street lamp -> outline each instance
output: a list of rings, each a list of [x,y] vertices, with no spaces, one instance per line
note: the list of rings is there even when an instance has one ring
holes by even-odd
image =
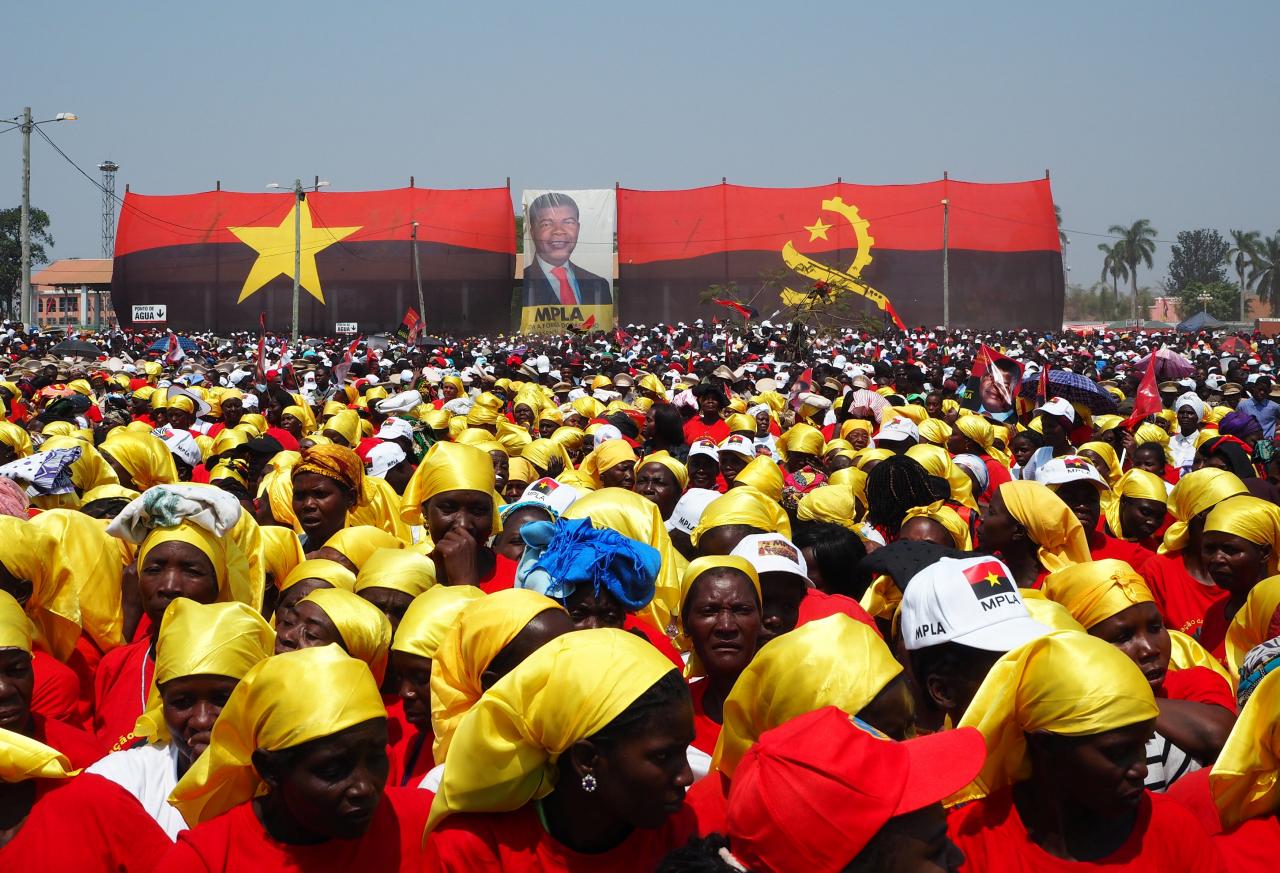
[[[32,130],[39,125],[56,122],[77,120],[78,116],[74,113],[64,112],[57,113],[53,118],[40,121],[33,121],[31,107],[24,107],[22,116],[11,119],[0,119],[0,122],[21,129],[23,136],[23,145],[22,194],[20,219],[21,269],[21,320],[28,327],[32,320],[31,291],[30,196],[30,138]]]
[[[300,179],[296,179],[292,189],[295,199],[295,243],[292,306],[292,339],[295,343],[299,337],[299,319],[301,223],[301,209],[307,191],[317,191],[321,188],[330,186],[330,182],[316,177],[313,186],[304,186]],[[284,186],[273,181],[267,185],[268,189],[281,190]]]

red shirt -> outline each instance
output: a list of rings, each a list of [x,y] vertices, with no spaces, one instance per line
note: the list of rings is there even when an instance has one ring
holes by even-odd
[[[595,854],[578,853],[559,843],[543,828],[533,803],[513,812],[485,814],[455,814],[445,819],[428,837],[424,852],[423,873],[523,873],[528,870],[548,873],[651,873],[668,852],[685,844],[697,831],[696,817],[687,805],[656,829],[636,829],[618,846],[606,852]]]
[[[155,869],[156,873],[330,873],[419,871],[423,860],[422,837],[433,794],[424,790],[393,788],[387,789],[364,836],[351,840],[331,839],[315,845],[290,845],[274,841],[254,814],[251,802],[242,803],[227,812],[182,833]]]
[[[693,706],[695,729],[695,738],[692,744],[693,747],[710,755],[714,754],[715,748],[723,726],[711,719],[706,713],[704,706],[704,698],[709,684],[704,678],[692,681],[689,686]]]
[[[1010,469],[998,460],[988,455],[979,455],[987,467],[989,476],[988,487],[981,495],[981,499],[989,501],[994,492],[1003,484],[1012,480]]]
[[[90,873],[149,873],[171,845],[167,836],[134,798],[113,782],[91,773],[64,780],[38,780],[36,804],[15,837],[0,850],[0,870]]]
[[[35,681],[30,707],[32,713],[73,725],[82,724],[79,712],[80,682],[74,671],[48,653],[37,649],[32,654],[32,665]]]
[[[1237,708],[1235,695],[1226,679],[1210,668],[1197,666],[1176,670],[1170,670],[1166,675],[1158,697],[1222,706],[1234,714]]]
[[[729,778],[719,771],[713,770],[707,776],[693,784],[686,794],[686,806],[693,810],[697,821],[698,835],[705,836],[713,832],[720,833],[727,833],[727,798],[731,784]]]
[[[957,809],[950,815],[949,828],[951,837],[967,858],[962,870],[974,873],[1078,873],[1091,870],[1104,870],[1116,873],[1226,873],[1205,831],[1183,807],[1161,795],[1144,794],[1131,835],[1115,852],[1103,859],[1089,862],[1063,860],[1046,852],[1033,842],[1012,801],[1012,789],[1006,789],[985,799]]]
[[[1154,554],[1149,550],[1136,543],[1127,541],[1110,536],[1099,531],[1089,531],[1087,537],[1092,560],[1115,559],[1128,563],[1133,570],[1139,571]]]
[[[1228,598],[1228,592],[1214,585],[1200,582],[1187,571],[1180,552],[1155,556],[1147,561],[1139,571],[1146,582],[1168,627],[1195,637],[1203,622],[1206,614],[1213,605]]]
[[[816,588],[808,588],[799,608],[797,627],[836,614],[844,614],[871,627],[879,634],[879,629],[875,621],[861,606],[858,602],[844,595],[825,593]]]
[[[1172,785],[1165,796],[1184,806],[1208,833],[1226,868],[1233,873],[1270,873],[1275,870],[1277,857],[1280,857],[1280,823],[1274,814],[1247,820],[1231,830],[1224,831],[1211,795],[1209,779],[1211,769],[1207,767],[1187,774]]]
[[[100,742],[91,734],[79,728],[32,714],[32,738],[60,752],[67,757],[73,768],[84,769],[101,759],[106,753]]]
[[[478,587],[487,594],[502,590],[514,588],[515,579],[518,563],[503,555],[495,552],[495,563],[492,571],[489,576],[479,582]]]
[[[131,739],[136,721],[143,711],[155,668],[154,658],[149,657],[151,643],[148,636],[117,648],[106,654],[99,665],[95,683],[93,727],[98,739],[112,750],[125,747]]]
[[[697,439],[706,438],[713,440],[717,445],[727,438],[730,434],[727,424],[723,419],[718,419],[710,425],[705,424],[700,415],[692,418],[685,422],[684,426],[685,444],[692,445]]]
[[[676,666],[683,669],[684,662],[679,653],[666,635],[653,628],[647,621],[641,619],[634,614],[628,613],[624,620],[623,629],[642,636],[656,648]]]

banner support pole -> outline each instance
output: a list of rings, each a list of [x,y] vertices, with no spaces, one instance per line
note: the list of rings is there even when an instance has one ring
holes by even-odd
[[[300,179],[295,179],[295,242],[293,288],[292,297],[292,341],[296,343],[299,337],[299,307],[301,252],[301,209],[305,196],[303,187]]]
[[[426,312],[421,278],[418,247],[418,228],[419,224],[416,220],[412,222],[412,248],[414,267],[414,274],[418,298],[420,323],[425,323],[425,318]]]
[[[943,304],[943,326],[946,331],[950,331],[949,270],[949,249],[948,244],[949,222],[949,200],[945,198],[940,201],[943,208],[943,225],[942,238],[943,262],[942,266]]]

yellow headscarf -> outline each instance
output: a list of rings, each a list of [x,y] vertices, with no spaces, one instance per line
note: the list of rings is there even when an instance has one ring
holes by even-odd
[[[320,588],[309,593],[298,602],[313,602],[330,618],[341,636],[344,649],[353,657],[367,664],[380,687],[384,679],[392,636],[391,622],[380,609],[351,591],[338,588]]]
[[[1124,535],[1121,517],[1121,498],[1128,498],[1154,500],[1166,505],[1168,501],[1168,492],[1162,479],[1147,471],[1134,468],[1125,472],[1113,485],[1112,500],[1106,500],[1104,494],[1104,513],[1107,525],[1113,536],[1130,541],[1135,539]]]
[[[381,549],[402,550],[404,545],[397,537],[376,527],[368,526],[354,526],[344,528],[338,531],[325,542],[324,548],[334,549],[348,559],[359,570],[374,553]]]
[[[686,466],[677,460],[664,450],[659,450],[643,457],[637,465],[637,474],[642,467],[652,463],[658,464],[670,471],[676,480],[679,490],[683,492],[688,486],[688,474]]]
[[[1150,685],[1137,665],[1114,645],[1077,631],[1058,631],[1034,640],[1003,656],[989,672],[958,725],[978,728],[985,738],[988,750],[986,763],[975,781],[948,800],[949,805],[981,798],[1031,776],[1026,750],[1026,733],[1041,730],[1065,736],[1089,736],[1155,719],[1158,711]]]
[[[57,551],[60,545],[51,535],[28,521],[0,514],[0,540],[4,545],[0,552],[0,562],[15,578],[32,582],[32,593],[24,609],[36,628],[36,644],[62,662],[69,657],[81,633],[80,606],[73,586],[61,583],[49,560]],[[118,561],[120,553],[113,549],[111,553]]]
[[[852,487],[839,485],[825,485],[812,490],[802,497],[797,508],[797,518],[802,521],[823,522],[837,524],[853,532],[858,533],[858,525],[855,520],[856,512]]]
[[[32,650],[33,627],[22,607],[9,593],[0,591],[0,649],[15,648],[30,654]]]
[[[537,480],[538,476],[537,472],[529,462],[522,457],[517,457],[509,459],[508,476],[508,482],[522,482],[528,484]]]
[[[495,480],[492,460],[487,453],[470,446],[441,442],[432,446],[417,469],[404,491],[400,509],[401,518],[409,524],[420,525],[425,523],[421,506],[437,494],[454,490],[476,491],[487,495],[493,500],[492,528],[493,534],[502,530],[497,507],[503,502],[494,490]]]
[[[701,537],[713,528],[728,525],[745,525],[766,532],[777,532],[790,539],[791,535],[790,521],[778,503],[749,484],[733,488],[709,503],[691,537],[692,544],[696,546]]]
[[[1099,456],[1107,466],[1107,470],[1104,476],[1108,484],[1113,490],[1117,489],[1122,476],[1122,466],[1114,449],[1110,444],[1102,441],[1090,441],[1079,446],[1079,451],[1089,451]]]
[[[848,419],[840,425],[839,433],[840,437],[847,440],[850,434],[855,430],[859,430],[865,432],[869,437],[874,431],[874,425],[870,422],[864,419]]]
[[[279,589],[283,581],[293,569],[306,559],[298,536],[289,528],[276,525],[268,525],[259,528],[261,538],[264,569],[271,574],[274,586]]]
[[[778,438],[777,443],[780,454],[785,458],[789,453],[798,453],[812,455],[819,458],[824,454],[825,440],[821,431],[811,425],[799,422]]]
[[[1037,556],[1042,567],[1051,574],[1075,563],[1089,562],[1091,558],[1085,531],[1068,506],[1046,485],[1036,482],[1018,480],[1002,484],[998,491],[1011,515],[1025,528],[1029,537],[1037,546]]]
[[[101,522],[75,510],[55,509],[39,513],[30,521],[34,526],[50,535],[57,544],[57,548],[46,556],[56,590],[71,589],[79,605],[80,625],[103,653],[123,644],[122,583],[123,568],[118,547]]]
[[[317,579],[325,582],[335,588],[354,591],[356,576],[344,566],[333,561],[325,559],[313,559],[301,561],[277,584],[281,593],[298,583],[307,579]]]
[[[101,449],[108,454],[127,471],[139,491],[144,491],[157,484],[171,484],[179,481],[172,455],[163,441],[151,435],[125,432],[114,435],[102,443]]]
[[[21,458],[31,455],[33,450],[30,438],[27,432],[19,426],[7,421],[0,421],[0,443],[4,443],[14,450],[16,457]]]
[[[34,779],[58,779],[67,778],[81,772],[72,767],[68,759],[60,752],[22,734],[0,728],[0,782],[13,784]]]
[[[680,614],[679,624],[680,634],[676,641],[679,648],[690,653],[684,672],[686,678],[704,675],[704,671],[689,639],[684,621],[684,610],[692,587],[701,576],[712,570],[727,568],[739,571],[749,579],[755,591],[758,605],[763,602],[758,573],[752,564],[744,558],[737,556],[702,556],[690,562],[681,579],[679,596]]]
[[[1042,590],[1045,596],[1063,605],[1086,630],[1134,605],[1155,601],[1143,578],[1124,561],[1112,559],[1101,560],[1076,564],[1053,573],[1046,578]]]
[[[262,561],[261,537],[257,523],[248,513],[241,511],[233,528],[220,538],[194,522],[184,519],[175,527],[152,528],[138,547],[137,564],[141,568],[147,554],[155,547],[166,542],[180,542],[192,545],[208,557],[214,569],[218,584],[218,602],[235,600],[259,609],[262,605],[265,573]],[[214,486],[201,485],[193,487],[214,489]]]
[[[457,618],[461,611],[474,601],[485,597],[484,592],[473,586],[456,586],[438,585],[417,596],[407,609],[395,633],[391,648],[392,652],[401,652],[433,660],[444,636],[457,622]]]
[[[361,565],[357,576],[355,589],[357,593],[369,588],[385,588],[408,594],[415,598],[437,583],[435,563],[425,556],[398,548],[380,548],[372,553]]]
[[[1012,465],[1010,455],[995,445],[996,433],[989,421],[978,415],[965,415],[956,420],[955,428],[962,434],[977,443],[983,452],[1007,467]]]
[[[679,610],[679,581],[688,563],[673,546],[658,506],[642,496],[619,488],[605,488],[579,498],[561,516],[566,519],[590,518],[594,529],[611,529],[633,540],[644,543],[658,550],[661,556],[661,565],[656,583],[654,600],[638,615],[648,619],[654,628],[665,634],[673,633],[672,618]]]
[[[784,478],[778,465],[769,455],[757,455],[748,462],[735,478],[734,487],[751,486],[775,503],[781,501],[784,484]]]
[[[1272,671],[1259,682],[1240,714],[1210,773],[1210,789],[1223,826],[1228,830],[1249,819],[1273,814],[1280,806],[1280,781],[1276,778],[1280,767],[1280,681],[1280,671]]]
[[[928,418],[928,412],[924,407],[918,404],[906,404],[893,410],[898,415],[907,418],[918,425]]]
[[[723,726],[713,757],[711,768],[732,777],[741,758],[763,733],[799,716],[832,705],[853,716],[863,709],[903,670],[886,644],[872,628],[845,615],[838,614],[805,624],[765,644],[736,682],[723,706]]]
[[[930,519],[941,525],[950,536],[956,548],[969,552],[973,547],[971,534],[968,526],[955,510],[938,501],[926,506],[914,507],[905,512],[903,523],[912,518],[921,517]]]
[[[565,634],[543,647],[487,691],[457,728],[451,759],[432,805],[427,831],[454,812],[494,812],[516,810],[556,789],[558,758],[576,742],[591,737],[615,719],[664,676],[676,669],[654,647],[635,635],[618,629],[595,629]]]
[[[1147,422],[1139,426],[1134,432],[1135,449],[1146,444],[1157,444],[1162,448],[1166,463],[1171,465],[1173,461],[1172,455],[1169,445],[1169,435],[1167,431],[1155,424]]]
[[[347,512],[347,524],[354,526],[372,526],[393,535],[403,543],[409,543],[412,538],[411,527],[400,516],[400,507],[401,497],[384,478],[365,476],[363,480],[363,500]]]
[[[301,649],[267,658],[250,669],[237,686],[213,726],[210,745],[177,784],[169,799],[192,828],[252,798],[264,788],[251,759],[254,750],[278,751],[323,738],[371,720],[386,718],[386,710],[372,675],[364,663],[347,655],[338,645]]]
[[[1218,503],[1207,516],[1204,532],[1221,532],[1236,535],[1256,545],[1269,547],[1268,568],[1269,575],[1280,573],[1280,508],[1271,502],[1248,495],[1238,495]]]
[[[434,756],[438,764],[444,762],[460,720],[476,703],[484,692],[480,679],[495,657],[537,616],[549,610],[564,610],[563,606],[548,597],[528,589],[508,589],[491,594],[464,607],[450,630],[445,633],[433,660],[431,683],[432,723],[435,735]]]
[[[1188,524],[1195,516],[1232,496],[1248,494],[1247,488],[1237,476],[1229,471],[1207,467],[1183,475],[1168,494],[1168,510],[1176,520],[1166,531],[1157,553],[1164,554],[1179,552],[1188,545]]]
[[[952,500],[976,511],[978,506],[972,491],[973,483],[968,474],[955,465],[947,451],[939,446],[919,444],[909,448],[905,454],[920,463],[928,475],[945,479],[948,483]]]
[[[334,445],[317,445],[301,452],[298,460],[291,468],[292,477],[304,474],[316,474],[334,481],[355,495],[358,502],[366,502],[364,484],[365,479],[363,463],[353,450],[344,446]]]
[[[326,430],[331,431],[341,436],[346,443],[348,448],[354,449],[359,443],[361,439],[360,415],[353,409],[344,409],[331,417],[321,425],[322,432]]]
[[[601,474],[615,467],[627,462],[635,462],[637,458],[631,445],[622,439],[614,439],[603,442],[584,458],[579,468],[579,472],[590,477],[597,488],[605,487],[600,478]]]
[[[564,444],[550,439],[537,439],[525,446],[520,456],[540,470],[550,470],[554,460],[558,460],[563,464],[565,471],[573,467],[572,461]]]
[[[1250,591],[1244,604],[1236,614],[1228,628],[1225,644],[1228,665],[1234,676],[1245,657],[1252,648],[1271,639],[1270,624],[1280,606],[1280,576],[1272,576],[1261,581]]]
[[[239,680],[255,665],[272,654],[276,635],[257,610],[245,604],[234,602],[203,605],[186,598],[177,598],[166,608],[157,639],[155,653],[155,670],[144,712],[138,719],[133,731],[136,737],[149,739],[152,743],[171,739],[164,717],[159,687],[176,678],[201,675],[221,676]]]
[[[919,424],[919,431],[921,439],[930,444],[944,448],[953,431],[951,426],[941,419],[929,418]]]
[[[834,472],[828,477],[828,485],[848,487],[852,490],[854,498],[865,507],[867,505],[866,488],[868,478],[867,474],[855,466],[841,469]]]
[[[582,448],[586,438],[586,433],[582,430],[574,427],[562,426],[554,431],[549,439],[552,444],[560,446],[569,451],[576,451]]]

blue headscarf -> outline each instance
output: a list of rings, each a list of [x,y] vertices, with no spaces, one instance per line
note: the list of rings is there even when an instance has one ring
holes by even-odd
[[[610,529],[594,529],[589,518],[549,522],[529,522],[519,531],[527,546],[516,573],[516,587],[531,589],[562,602],[572,595],[579,585],[591,584],[597,594],[604,589],[629,612],[639,611],[653,600],[656,580],[661,566],[661,556],[658,550],[646,544],[629,539]]]

